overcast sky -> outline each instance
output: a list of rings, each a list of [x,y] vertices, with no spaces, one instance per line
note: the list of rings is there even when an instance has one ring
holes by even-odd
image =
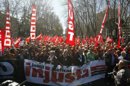
[[[65,30],[67,26],[66,27],[67,18],[67,13],[68,15],[67,11],[68,13],[67,9],[67,5],[65,5],[65,4],[67,0],[52,0],[51,5],[53,8],[53,10],[55,13],[59,18],[64,30],[64,34],[65,32]]]

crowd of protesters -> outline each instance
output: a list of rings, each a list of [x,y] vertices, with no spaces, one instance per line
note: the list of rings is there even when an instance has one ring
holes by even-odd
[[[5,49],[4,54],[1,58],[5,60],[10,59],[14,60],[17,59],[26,59],[37,60],[35,61],[50,63],[56,65],[75,66],[82,66],[83,64],[87,64],[91,61],[96,60],[100,60],[104,59],[106,64],[106,77],[107,81],[111,80],[107,77],[109,77],[109,74],[107,73],[113,72],[114,69],[116,72],[115,77],[114,77],[116,82],[119,82],[123,76],[120,76],[120,72],[121,69],[129,68],[125,65],[120,67],[118,67],[118,66],[123,63],[127,61],[129,62],[130,60],[130,42],[126,44],[123,44],[119,47],[117,47],[117,44],[113,42],[113,43],[106,42],[103,44],[98,43],[95,47],[95,45],[94,43],[88,44],[89,43],[83,44],[82,43],[74,46],[70,46],[64,43],[61,43],[57,45],[53,44],[55,43],[48,42],[45,44],[39,43],[37,44],[33,42],[34,43],[25,44],[21,46],[18,48]],[[129,73],[125,76],[130,76],[130,73]],[[123,86],[121,85],[116,85],[119,86]],[[121,73],[125,73],[123,72],[121,72]]]

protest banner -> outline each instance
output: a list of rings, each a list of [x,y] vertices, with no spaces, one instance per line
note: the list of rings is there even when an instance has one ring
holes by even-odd
[[[104,60],[100,60],[92,61],[88,64],[84,64],[82,67],[74,66],[70,66],[68,67],[64,66],[59,69],[59,67],[58,65],[56,69],[53,69],[53,66],[55,66],[51,64],[47,64],[43,62],[44,63],[36,62],[38,61],[28,60],[26,59],[24,63],[25,76],[28,82],[39,84],[54,85],[58,84],[64,86],[75,86],[91,82],[99,79],[104,78],[105,74],[104,76],[105,70],[105,64]]]

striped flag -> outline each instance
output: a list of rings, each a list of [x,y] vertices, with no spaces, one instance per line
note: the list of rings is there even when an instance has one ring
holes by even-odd
[[[10,16],[9,8],[8,6],[6,13],[6,22],[5,26],[6,24],[5,29],[5,34],[4,47],[6,48],[10,48],[12,43],[11,42],[11,34],[10,29],[11,29]]]
[[[102,23],[99,35],[100,35],[98,38],[98,40],[99,42],[102,35],[103,30],[106,22],[107,16],[108,18],[108,13],[110,6],[110,1],[108,0],[107,5],[108,3],[106,10],[103,21],[102,22]]]
[[[121,5],[120,7],[121,3],[120,5],[120,0],[118,2],[118,47],[122,46],[121,45]]]
[[[30,33],[30,37],[32,41],[34,41],[36,37],[36,7],[33,3],[32,7],[32,11],[31,22]]]
[[[16,41],[14,43],[15,48],[18,48],[21,40],[20,36],[17,40],[16,38]]]

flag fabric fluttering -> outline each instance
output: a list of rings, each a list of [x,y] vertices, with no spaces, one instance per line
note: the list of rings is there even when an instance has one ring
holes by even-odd
[[[30,37],[28,37],[25,39],[25,43],[28,44],[30,41]]]
[[[0,55],[1,57],[4,52],[4,46],[5,34],[5,29],[0,29]]]
[[[40,34],[36,37],[36,41],[37,39],[38,41],[42,40],[42,34]]]
[[[36,37],[36,7],[33,3],[32,7],[32,11],[31,22],[30,31],[30,35],[31,41],[34,41]]]
[[[103,21],[102,22],[101,28],[99,34],[98,40],[99,42],[102,35],[103,30],[106,22],[107,16],[108,18],[108,13],[110,6],[110,1],[108,0],[107,5],[106,11],[104,17]]]
[[[120,7],[121,3],[120,5],[120,0],[118,2],[118,46],[117,44],[118,48],[121,46],[121,5]]]
[[[73,46],[75,45],[75,40],[74,27],[74,15],[73,6],[71,0],[68,0],[68,27],[66,37],[66,44],[70,44],[68,45]]]
[[[109,43],[113,43],[113,39],[108,36],[106,39],[106,42]]]
[[[11,40],[11,34],[10,29],[11,29],[10,16],[9,8],[8,6],[6,13],[6,21],[5,26],[6,24],[5,29],[5,34],[4,47],[6,48],[10,48],[12,43]]]
[[[16,38],[16,41],[14,43],[14,47],[17,48],[18,48],[21,40],[20,36],[17,40]]]

